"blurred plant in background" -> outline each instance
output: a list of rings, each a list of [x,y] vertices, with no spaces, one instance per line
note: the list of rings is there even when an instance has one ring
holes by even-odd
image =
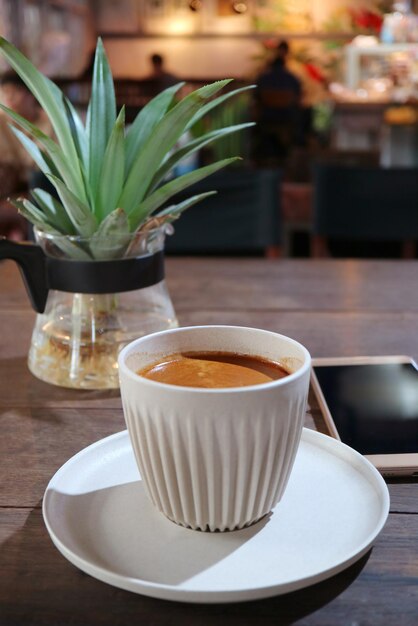
[[[230,125],[240,125],[245,123],[249,120],[252,103],[251,91],[240,94],[233,99],[224,104],[222,108],[212,110],[205,119],[205,132],[213,132]],[[235,161],[233,165],[242,167],[246,165],[248,161],[250,153],[250,137],[249,133],[240,133],[233,135],[226,135],[218,139],[217,142],[212,144],[209,149],[211,161],[221,159],[228,158],[233,155],[238,154],[242,157],[242,161]]]

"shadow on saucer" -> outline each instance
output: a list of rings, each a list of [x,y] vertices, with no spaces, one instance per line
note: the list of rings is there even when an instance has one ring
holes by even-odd
[[[64,493],[50,488],[47,500],[47,516],[55,534],[61,543],[70,549],[76,557],[75,564],[80,566],[80,561],[109,572],[113,575],[140,580],[161,585],[178,586],[204,572],[240,549],[267,525],[271,516],[267,515],[256,523],[241,530],[221,533],[199,532],[181,526],[171,521],[158,511],[148,498],[142,481],[134,480],[123,484],[117,484],[85,493]],[[133,471],[137,474],[136,465]]]
[[[253,626],[258,623],[267,626],[287,626],[320,609],[343,593],[360,574],[367,562],[371,551],[356,563],[339,574],[325,581],[292,593],[263,600],[230,604],[191,604],[171,602],[150,598],[113,587],[87,575],[72,565],[57,551],[49,537],[43,521],[39,503],[34,510],[12,509],[5,511],[3,522],[4,535],[1,550],[1,559],[3,575],[0,587],[1,626],[31,626],[35,624],[59,624],[63,626],[85,626],[90,623],[105,626],[125,626],[132,624],[171,626],[175,624],[207,626],[226,624],[230,626]],[[336,624],[335,620],[321,621],[320,617],[315,623]]]

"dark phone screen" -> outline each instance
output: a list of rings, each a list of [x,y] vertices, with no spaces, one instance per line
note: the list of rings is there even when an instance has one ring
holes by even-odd
[[[342,441],[363,454],[381,454],[414,453],[418,452],[418,370],[411,364],[392,364],[385,364],[318,366],[314,370],[338,432]]]

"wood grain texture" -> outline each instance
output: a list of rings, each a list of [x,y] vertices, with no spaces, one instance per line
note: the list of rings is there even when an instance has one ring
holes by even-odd
[[[337,576],[301,591],[261,601],[227,605],[193,605],[165,602],[122,591],[100,582],[81,572],[64,559],[50,541],[39,510],[4,509],[0,522],[0,536],[3,540],[0,562],[2,572],[8,571],[7,577],[3,575],[0,590],[1,626],[22,626],[38,624],[52,624],[62,626],[85,626],[91,624],[122,626],[134,624],[200,626],[223,624],[230,626],[276,625],[295,623],[312,626],[328,626],[359,624],[367,626],[416,626],[418,599],[418,541],[418,516],[392,515],[371,552],[356,564]]]
[[[201,308],[208,310],[214,308],[263,310],[334,311],[418,311],[417,278],[417,261],[296,260],[236,259],[172,259],[167,260],[167,281],[178,310]]]
[[[385,528],[370,554],[336,577],[307,589],[268,600],[232,605],[192,605],[164,602],[121,591],[83,574],[64,559],[52,544],[43,523],[40,509],[44,490],[54,472],[73,454],[95,441],[125,428],[119,391],[86,392],[50,386],[34,378],[27,369],[26,360],[34,318],[17,269],[11,262],[0,263],[0,477],[0,626],[54,625],[196,625],[300,624],[304,626],[389,626],[416,626],[418,618],[418,480],[390,480],[391,512]],[[261,327],[293,336],[304,343],[314,356],[408,354],[418,359],[418,262],[389,261],[269,261],[262,259],[190,259],[172,258],[167,260],[167,282],[182,325],[219,323]],[[305,424],[324,432],[324,424],[311,393]]]
[[[417,261],[314,260],[193,258],[172,258],[166,259],[166,276],[169,289],[178,311],[184,310],[221,308],[225,309],[280,310],[365,311],[418,311],[417,280]],[[0,310],[28,309],[28,301],[19,271],[13,262],[7,261],[1,264],[0,271],[2,290],[0,296]]]
[[[85,447],[109,435],[126,429],[121,404],[118,409],[42,409],[42,408],[6,410],[1,413],[1,426],[2,432],[0,464],[0,475],[5,479],[0,494],[0,506],[33,507],[37,506],[42,498],[47,485],[53,474],[72,456]]]
[[[303,343],[314,357],[339,356],[405,354],[418,359],[418,312],[399,313],[395,312],[352,312],[348,313],[320,311],[301,312],[279,311],[250,311],[243,309],[232,311],[221,309],[207,310],[200,309],[192,311],[179,311],[179,321],[182,326],[204,324],[227,324],[257,327],[285,334]],[[0,347],[0,406],[10,406],[113,407],[119,406],[119,391],[80,391],[51,386],[33,377],[28,370],[26,362],[34,316],[29,310],[10,313],[0,309],[0,327],[2,331]]]
[[[3,483],[0,492],[0,507],[35,507],[39,505],[50,478],[66,461],[80,450],[105,437],[126,429],[121,405],[116,409],[66,409],[37,408],[5,409],[0,412],[1,436],[0,473]],[[390,484],[391,502],[391,511],[418,513],[418,480],[395,481]],[[308,413],[305,420],[305,426],[317,429],[318,422]]]

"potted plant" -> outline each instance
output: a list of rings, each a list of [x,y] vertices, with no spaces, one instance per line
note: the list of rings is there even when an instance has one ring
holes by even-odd
[[[38,313],[29,354],[29,368],[42,380],[68,387],[96,388],[117,387],[117,356],[120,348],[135,337],[178,324],[164,281],[163,262],[164,239],[167,225],[179,217],[183,211],[216,191],[194,195],[177,204],[166,205],[174,195],[233,162],[240,157],[223,159],[167,181],[167,176],[183,158],[213,141],[252,125],[247,123],[216,129],[177,148],[178,139],[208,112],[248,87],[218,94],[231,81],[223,80],[202,87],[175,101],[183,82],[163,91],[143,107],[130,127],[125,129],[124,107],[117,113],[113,79],[101,40],[97,42],[90,101],[84,125],[72,104],[55,84],[37,70],[25,56],[5,39],[0,38],[0,52],[24,81],[50,119],[57,140],[48,137],[38,128],[15,112],[0,105],[14,123],[13,132],[57,191],[56,197],[41,189],[32,189],[32,199],[22,198],[15,201],[17,208],[34,226],[38,245],[28,246],[3,240],[0,244],[0,258],[15,258],[23,270],[33,304]]]

